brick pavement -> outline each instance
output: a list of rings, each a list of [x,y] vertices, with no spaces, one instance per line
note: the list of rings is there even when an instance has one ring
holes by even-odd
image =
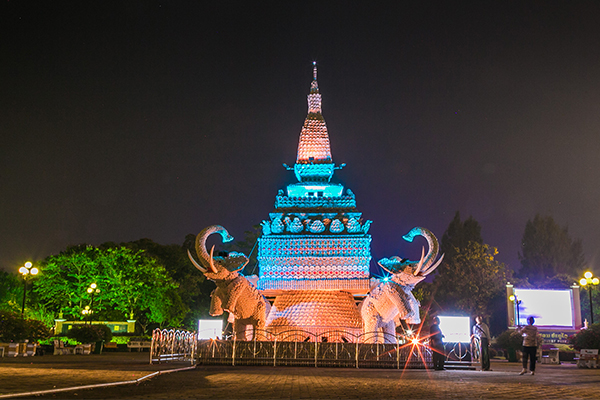
[[[166,398],[187,399],[197,398],[202,399],[360,399],[400,398],[423,399],[444,398],[477,399],[587,399],[600,399],[600,370],[579,369],[569,363],[557,366],[540,365],[535,376],[519,376],[520,367],[517,363],[494,362],[490,372],[472,371],[442,371],[332,368],[199,366],[194,370],[162,375],[135,385],[112,387],[44,395],[36,398],[98,399],[103,398],[162,399]],[[147,353],[140,355],[80,356],[89,358],[76,359],[71,356],[46,356],[31,360],[29,365],[21,359],[0,362],[0,392],[5,393],[4,384],[9,381],[13,385],[26,384],[29,390],[43,389],[44,384],[62,375],[62,383],[78,382],[97,383],[111,379],[128,380],[136,374],[144,375],[160,369],[178,368],[184,364],[147,365]]]

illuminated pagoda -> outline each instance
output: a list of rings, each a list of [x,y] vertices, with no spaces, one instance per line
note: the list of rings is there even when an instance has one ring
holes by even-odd
[[[356,335],[360,334],[363,326],[361,316],[357,307],[355,297],[364,297],[370,290],[369,268],[371,257],[370,249],[371,237],[368,232],[371,221],[362,221],[361,212],[357,211],[355,196],[349,189],[345,191],[341,184],[331,182],[335,170],[340,169],[346,165],[335,166],[332,158],[327,127],[321,111],[321,100],[317,80],[317,68],[313,62],[313,78],[308,99],[308,113],[300,134],[296,163],[293,168],[283,165],[289,170],[293,170],[298,182],[288,185],[285,191],[279,189],[269,221],[262,221],[263,235],[259,240],[258,251],[259,275],[257,287],[264,295],[274,299],[266,324],[266,330],[279,334],[293,330],[303,330],[317,336],[328,335],[319,339],[334,341],[346,340],[341,332],[347,332]]]

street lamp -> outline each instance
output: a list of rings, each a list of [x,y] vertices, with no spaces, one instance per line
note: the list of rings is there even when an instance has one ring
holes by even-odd
[[[27,285],[27,276],[30,275],[37,275],[39,271],[36,267],[32,267],[32,263],[28,261],[24,264],[25,265],[18,270],[22,274],[24,282],[24,291],[23,296],[22,311],[22,315],[24,314],[24,310],[26,301]]]
[[[516,294],[512,294],[509,298],[510,301],[515,303],[516,307],[517,321],[516,325],[517,327],[520,326],[520,321],[519,306],[521,302],[521,300],[519,300]]]
[[[589,271],[588,271],[584,273],[584,277],[580,279],[579,283],[583,286],[589,285],[588,288],[590,306],[591,324],[595,323],[594,322],[593,311],[592,294],[591,290],[593,286],[597,286],[600,282],[600,281],[597,277],[593,277],[593,274]]]
[[[94,294],[96,294],[100,293],[100,289],[98,288],[97,287],[96,283],[92,283],[87,289],[87,293],[91,294],[91,304],[90,306],[86,306],[84,310],[82,310],[83,315],[88,314],[89,314],[90,319],[89,317],[90,324],[91,326],[92,320],[93,309],[94,301]]]

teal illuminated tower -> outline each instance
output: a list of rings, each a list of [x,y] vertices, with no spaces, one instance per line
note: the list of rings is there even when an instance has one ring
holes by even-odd
[[[321,112],[321,100],[317,80],[317,70],[315,64],[308,102],[308,113],[301,131],[296,162],[293,168],[297,181],[277,193],[274,209],[268,221],[263,221],[263,236],[259,241],[258,252],[259,272],[258,289],[267,296],[274,296],[275,300],[267,321],[267,329],[274,332],[280,332],[291,329],[301,329],[317,334],[338,329],[357,334],[362,330],[362,322],[353,296],[365,296],[370,290],[369,267],[371,258],[370,247],[371,237],[368,232],[371,221],[361,221],[362,212],[357,211],[355,195],[338,183],[331,182],[335,170],[344,166],[336,167],[332,159],[327,127]]]

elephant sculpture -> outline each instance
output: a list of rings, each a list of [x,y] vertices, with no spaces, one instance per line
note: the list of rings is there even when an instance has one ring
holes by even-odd
[[[377,263],[390,274],[390,277],[385,279],[376,286],[363,301],[360,306],[360,310],[363,321],[363,329],[367,342],[380,342],[379,334],[381,333],[383,342],[392,342],[395,338],[395,329],[401,319],[410,324],[420,324],[419,308],[420,304],[412,293],[413,287],[437,268],[443,259],[443,255],[434,263],[439,251],[438,240],[432,232],[424,228],[416,227],[402,238],[411,243],[416,236],[422,236],[427,240],[429,248],[426,256],[423,249],[420,261],[412,261],[395,256],[390,259],[384,258]]]
[[[230,322],[233,322],[235,337],[239,340],[248,339],[247,334],[249,326],[253,327],[252,340],[260,332],[264,331],[266,319],[270,309],[270,304],[262,294],[242,275],[238,272],[248,263],[248,259],[243,253],[233,252],[229,253],[227,257],[213,256],[214,245],[209,254],[206,248],[206,239],[212,234],[217,233],[221,235],[223,242],[228,242],[233,240],[226,229],[218,225],[212,225],[201,231],[196,238],[195,248],[200,260],[200,264],[196,261],[188,250],[188,255],[194,266],[202,272],[206,278],[215,282],[217,287],[211,294],[210,315],[215,316],[223,315],[223,311],[229,312]]]

